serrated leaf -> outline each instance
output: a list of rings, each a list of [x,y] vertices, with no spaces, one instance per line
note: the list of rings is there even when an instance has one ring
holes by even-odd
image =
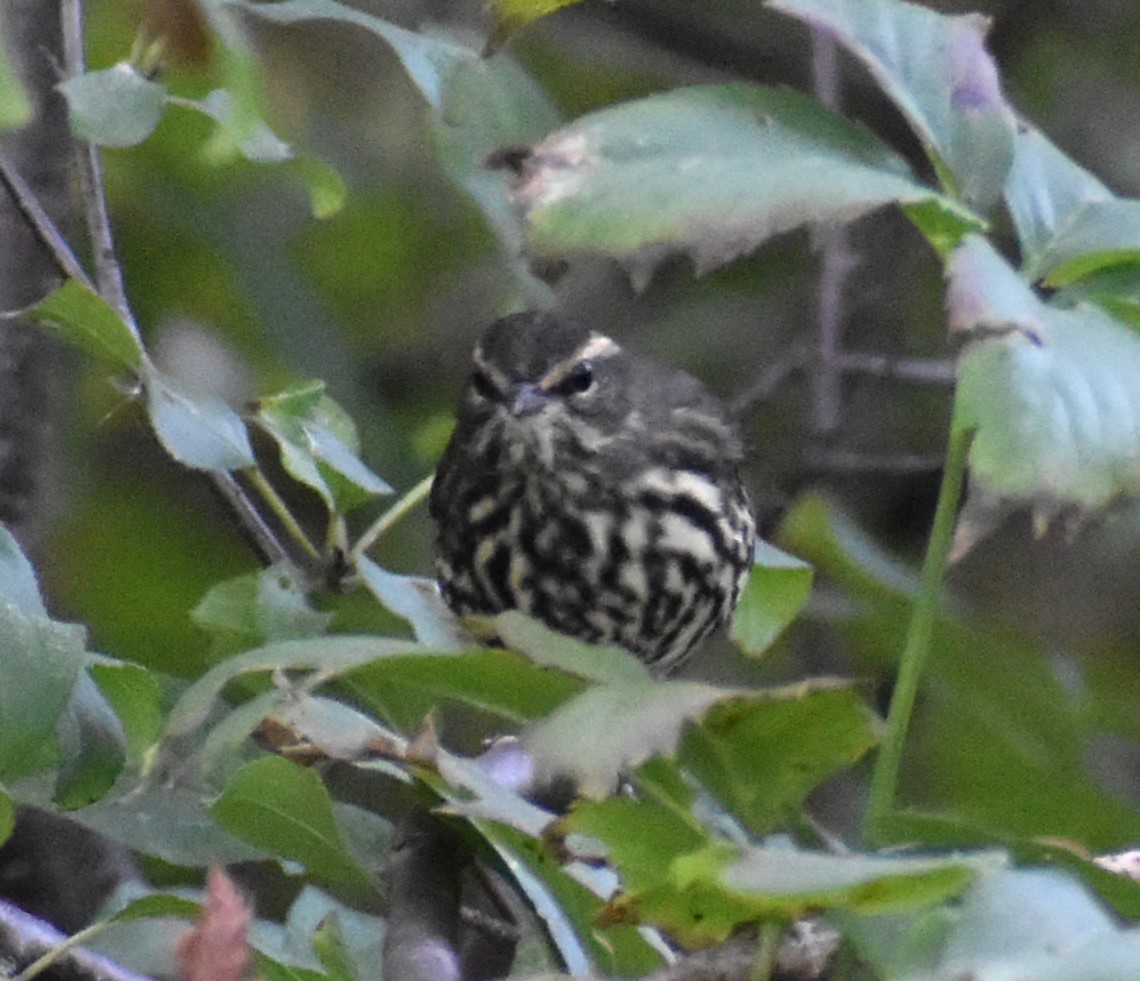
[[[113,147],[127,147],[136,145],[146,139],[156,128],[165,109],[167,94],[165,86],[143,77],[128,62],[121,62],[109,69],[90,72],[64,81],[57,86],[67,100],[72,128],[79,137],[99,145]]]
[[[813,576],[811,566],[765,542],[757,542],[754,560],[746,587],[733,617],[731,628],[731,638],[749,654],[760,654],[769,647],[796,616],[810,595]]]
[[[970,237],[955,253],[948,268],[950,321],[960,329],[999,331],[970,345],[960,358],[956,424],[976,430],[969,457],[971,486],[1002,499],[1031,504],[1047,515],[1057,508],[1100,509],[1118,497],[1140,491],[1140,336],[1097,309],[1086,305],[1067,311],[1043,304],[984,239]]]
[[[1002,93],[997,68],[984,43],[989,21],[979,15],[948,16],[918,5],[890,0],[864,0],[858,4],[842,0],[772,0],[767,6],[802,20],[816,30],[839,41],[867,67],[885,93],[903,113],[930,156],[948,194],[985,214],[997,201],[1013,159],[1014,116]]]
[[[655,264],[674,251],[690,253],[699,272],[719,266],[754,249],[769,237],[810,222],[845,222],[887,203],[915,204],[938,196],[914,177],[903,160],[864,128],[829,112],[809,97],[790,90],[729,84],[684,88],[591,113],[549,136],[525,160],[515,197],[525,212],[530,250],[545,258],[585,251],[610,255],[628,264],[636,284],[645,285]]]
[[[22,313],[33,321],[58,330],[68,341],[100,357],[107,357],[120,366],[133,371],[138,370],[142,362],[143,352],[139,341],[119,315],[102,297],[72,280],[68,280],[37,304]]]
[[[524,732],[523,740],[542,782],[555,779],[571,779],[581,795],[601,797],[613,792],[623,771],[659,754],[672,754],[685,725],[705,714],[714,703],[736,697],[739,692],[696,682],[675,681],[657,682],[647,680],[591,687]]]
[[[369,903],[375,899],[377,889],[371,878],[348,854],[334,818],[331,799],[317,774],[280,757],[268,756],[249,763],[235,774],[209,812],[224,829],[281,859],[297,861],[313,876],[331,888],[357,902]]]
[[[413,32],[368,13],[331,0],[288,0],[273,4],[253,3],[246,0],[219,0],[223,6],[238,8],[257,17],[285,24],[296,24],[314,20],[329,20],[355,24],[383,39],[393,50],[410,78],[430,105],[437,108],[440,104],[443,87],[447,79],[459,64],[479,57],[475,50],[430,35]]]
[[[255,461],[244,424],[238,415],[216,396],[208,393],[190,393],[171,377],[149,365],[144,378],[148,412],[156,434],[167,452],[179,462],[189,467],[207,470],[236,470],[251,466]]]
[[[126,735],[121,721],[101,691],[86,671],[80,671],[68,705],[58,720],[56,729],[60,750],[60,760],[54,795],[56,803],[63,809],[82,807],[103,796],[111,787],[123,768],[126,756]]]

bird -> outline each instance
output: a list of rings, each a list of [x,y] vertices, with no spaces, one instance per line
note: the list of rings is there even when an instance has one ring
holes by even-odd
[[[561,314],[529,310],[497,319],[477,341],[454,429],[437,468],[428,507],[436,526],[436,576],[446,605],[460,617],[520,610],[553,630],[593,644],[618,646],[632,652],[659,678],[676,670],[701,640],[729,619],[739,600],[753,560],[756,529],[749,497],[740,475],[744,447],[738,430],[720,401],[690,374],[646,355],[631,353],[611,338]]]

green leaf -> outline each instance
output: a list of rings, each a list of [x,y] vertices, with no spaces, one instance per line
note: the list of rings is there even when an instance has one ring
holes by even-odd
[[[119,315],[102,297],[73,280],[69,280],[22,314],[35,322],[57,329],[70,342],[100,357],[109,358],[118,365],[133,371],[138,370],[142,362],[143,352],[139,341]]]
[[[524,747],[532,754],[536,771],[545,779],[570,778],[581,795],[600,797],[615,791],[620,773],[659,754],[671,754],[676,748],[683,726],[705,714],[716,702],[735,698],[741,693],[696,682],[646,680],[591,687],[524,732]]]
[[[348,191],[344,178],[332,167],[322,161],[307,157],[297,157],[291,165],[291,169],[299,175],[309,193],[311,210],[314,217],[321,220],[331,218],[342,209],[347,198]]]
[[[14,827],[16,818],[16,805],[4,790],[0,787],[0,846],[10,837]]]
[[[124,766],[126,754],[126,735],[121,721],[97,685],[85,671],[80,671],[68,707],[60,717],[56,726],[61,758],[56,780],[55,801],[62,809],[72,809],[86,805],[100,798],[111,788]]]
[[[28,122],[32,114],[31,104],[17,74],[13,69],[4,46],[0,44],[0,132],[21,126]],[[0,38],[6,37],[4,20],[0,16]]]
[[[357,975],[353,964],[347,953],[337,911],[330,911],[312,934],[312,945],[315,952],[329,978],[335,981],[356,981]]]
[[[166,450],[177,461],[189,467],[208,470],[234,470],[252,466],[255,461],[245,427],[239,416],[217,397],[207,393],[190,393],[168,375],[148,365],[145,380],[148,413],[157,436]]]
[[[1054,870],[1021,869],[1000,871],[979,879],[954,907],[919,915],[878,918],[838,916],[838,924],[865,960],[883,977],[941,977],[956,973],[979,978],[1018,976],[1055,981],[1084,981],[1095,978],[1122,980],[1140,978],[1140,930],[1119,928],[1081,884]]]
[[[821,34],[835,38],[866,66],[888,97],[897,105],[925,147],[948,194],[985,214],[997,202],[1013,159],[1014,116],[1001,91],[997,67],[983,44],[989,21],[977,14],[952,17],[899,0],[771,0],[768,6],[803,21]]]
[[[518,611],[507,611],[486,621],[492,633],[511,649],[525,654],[537,664],[554,668],[577,675],[584,679],[601,682],[634,682],[647,680],[650,676],[647,667],[631,653],[621,648],[593,645],[554,631],[537,621]]]
[[[1015,135],[1013,164],[1006,182],[1005,197],[1016,230],[1026,276],[1036,280],[1049,271],[1040,259],[1059,232],[1088,206],[1113,200],[1112,192],[1096,177],[1070,159],[1034,127],[1024,123]]]
[[[13,606],[28,617],[47,617],[34,569],[22,551],[18,543],[6,526],[0,525],[0,603]]]
[[[356,971],[349,978],[366,978],[369,971],[374,971],[382,956],[383,923],[375,917],[364,914],[338,902],[315,887],[306,886],[290,906],[285,925],[285,942],[287,949],[295,952],[316,946],[316,934],[330,917],[334,917],[338,925],[344,951]]]
[[[853,765],[878,743],[882,724],[858,693],[848,688],[829,687],[823,680],[747,696],[713,706],[697,726],[687,729],[679,753],[681,763],[739,820],[758,833],[765,834],[798,815],[810,793],[828,778]]]
[[[580,0],[491,0],[490,7],[493,17],[493,28],[488,44],[489,50],[495,50],[530,23],[558,10],[578,2]]]
[[[577,252],[599,252],[623,260],[630,268],[636,285],[645,285],[655,264],[673,251],[692,254],[698,273],[722,265],[748,252],[772,236],[807,223],[846,221],[891,202],[915,204],[938,196],[913,176],[904,161],[864,128],[829,112],[809,97],[790,90],[729,84],[684,88],[588,114],[542,141],[526,160],[515,196],[527,220],[529,246],[542,258]]]
[[[356,562],[356,568],[366,587],[384,606],[411,625],[417,640],[425,646],[442,651],[456,651],[470,646],[470,639],[456,617],[444,603],[435,580],[422,577],[402,576],[389,572],[365,556],[360,556]]]
[[[222,795],[210,809],[210,813],[224,829],[281,859],[297,861],[316,879],[355,902],[371,904],[376,899],[376,888],[371,878],[348,854],[334,818],[331,799],[320,779],[314,772],[276,756],[267,756],[245,765],[230,781]]]
[[[330,678],[375,659],[419,651],[419,646],[411,642],[368,636],[339,635],[330,637],[283,641],[257,648],[219,663],[185,690],[170,712],[164,739],[176,740],[192,734],[207,720],[223,690],[230,682],[247,674],[268,673],[278,670],[317,670]]]
[[[79,137],[99,145],[113,147],[128,147],[138,145],[153,132],[161,119],[166,106],[167,92],[166,87],[143,77],[128,62],[122,62],[109,69],[90,72],[64,81],[57,86],[67,100],[72,128]]]
[[[1025,275],[1043,279],[1047,285],[1057,287],[1066,285],[1102,269],[1140,263],[1140,200],[1114,200],[1089,203],[1071,215],[1070,219],[1033,259],[1033,264],[1025,270]]]
[[[213,586],[191,612],[192,620],[212,637],[212,656],[218,661],[226,656],[271,642],[322,636],[331,621],[333,615],[313,609],[303,589],[282,568],[272,567],[230,579]]]
[[[235,123],[236,111],[230,91],[226,89],[216,89],[209,92],[201,101],[184,102],[180,104],[194,107],[226,129],[233,128],[235,146],[242,156],[253,162],[273,165],[293,158],[293,152],[289,145],[282,141],[256,113],[248,123],[240,126]]]
[[[379,717],[402,729],[411,729],[419,725],[428,712],[446,700],[457,701],[494,714],[508,721],[519,723],[544,717],[583,688],[580,679],[536,666],[516,653],[503,650],[487,650],[456,654],[431,653],[387,656],[348,672],[338,679],[338,686]]]
[[[956,424],[977,430],[970,450],[971,492],[1033,505],[1046,521],[1058,508],[1101,509],[1120,496],[1140,493],[1140,352],[1140,336],[1092,306],[1063,310],[1043,304],[986,241],[972,236],[955,253],[950,262],[948,304],[951,326],[985,334],[966,349],[960,359]]]
[[[443,87],[453,71],[461,64],[479,58],[475,50],[426,34],[417,33],[365,12],[331,0],[288,0],[274,4],[255,3],[244,0],[218,0],[223,6],[237,8],[260,18],[284,24],[296,24],[316,20],[329,20],[358,25],[383,39],[393,50],[410,78],[430,105],[436,108],[440,105]]]
[[[54,750],[56,722],[66,709],[85,659],[85,632],[80,626],[56,622],[42,616],[29,616],[15,605],[0,604],[0,780],[35,772],[49,761]]]
[[[90,664],[88,671],[121,720],[127,742],[128,760],[138,762],[146,751],[158,741],[163,719],[161,690],[156,676],[139,665],[108,659],[99,659]]]
[[[196,919],[200,914],[203,906],[200,902],[186,897],[172,894],[155,893],[142,896],[129,902],[110,916],[108,922],[123,923],[156,918],[175,918]]]
[[[301,386],[258,401],[255,418],[258,423],[279,445],[283,467],[297,480],[314,490],[332,511],[342,513],[372,500],[378,495],[392,493],[392,488],[363,464],[358,458],[359,442],[354,423],[335,402],[324,393],[324,382],[311,382]]]
[[[796,616],[810,595],[812,580],[812,571],[809,565],[763,541],[757,543],[754,561],[748,581],[732,621],[731,634],[733,640],[749,654],[760,654],[769,647]]]
[[[500,243],[500,260],[509,267],[520,290],[535,305],[550,304],[550,287],[532,273],[523,255],[523,225],[508,192],[508,180],[502,169],[488,165],[504,147],[518,147],[536,143],[563,121],[549,97],[517,63],[506,56],[460,62],[444,84],[442,106],[428,117],[437,156],[444,172],[473,198]]]

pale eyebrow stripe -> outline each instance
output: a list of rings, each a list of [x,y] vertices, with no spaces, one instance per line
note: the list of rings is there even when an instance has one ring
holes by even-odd
[[[473,352],[473,361],[476,368],[489,378],[500,391],[504,391],[510,386],[507,377],[499,371],[491,364],[485,360],[484,354],[481,345],[478,345]]]
[[[592,333],[583,344],[569,357],[558,363],[547,372],[539,382],[540,387],[546,388],[560,381],[584,360],[595,360],[607,358],[620,353],[621,347],[610,338],[600,334]]]

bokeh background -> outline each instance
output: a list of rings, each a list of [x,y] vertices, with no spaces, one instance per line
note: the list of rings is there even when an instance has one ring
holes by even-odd
[[[249,23],[262,62],[268,118],[284,140],[337,168],[349,187],[345,206],[332,218],[316,220],[295,170],[236,162],[215,166],[202,157],[211,124],[196,113],[172,109],[142,147],[104,153],[111,209],[131,302],[157,360],[190,382],[219,389],[233,405],[307,378],[321,378],[360,427],[365,461],[400,491],[431,471],[444,445],[472,341],[483,325],[518,303],[509,264],[481,213],[438,164],[426,108],[390,51],[373,35],[336,23],[287,28]],[[856,373],[844,377],[836,425],[821,419],[811,362],[768,386],[777,367],[818,338],[819,261],[809,232],[782,235],[751,256],[697,279],[687,261],[670,262],[637,294],[620,268],[605,260],[575,260],[554,285],[560,307],[628,343],[681,364],[741,409],[750,452],[747,473],[765,531],[775,535],[787,510],[808,492],[825,494],[883,549],[916,564],[932,512],[949,415],[950,386]],[[54,612],[89,625],[96,648],[183,676],[197,675],[210,660],[209,644],[187,615],[211,584],[257,566],[255,556],[202,478],[171,463],[101,366],[73,358],[58,478],[59,516],[37,560]],[[1102,734],[1087,747],[1090,771],[1124,806],[1140,806],[1140,511],[1124,507],[1071,537],[1055,530],[1037,540],[1026,517],[1016,517],[955,568],[950,585],[962,609],[981,624],[978,644],[1000,631],[1074,691],[1113,691],[1113,702],[1096,701]],[[585,1],[534,24],[494,57],[519,61],[567,120],[597,107],[682,84],[738,79],[811,88],[811,45],[802,27],[751,2]],[[927,6],[992,16],[991,44],[1012,102],[1066,151],[1124,195],[1140,194],[1140,7],[1126,0],[981,1]],[[843,289],[844,348],[891,359],[954,358],[942,313],[942,268],[919,234],[897,214],[881,212],[850,228],[846,248],[856,261]],[[773,680],[825,672],[886,674],[891,649],[878,662],[855,659],[834,634],[809,622],[752,673]],[[358,0],[352,5],[417,29],[427,23],[479,43],[489,28],[479,3]],[[142,10],[141,2],[106,0],[89,6],[89,60],[96,69],[128,57]],[[859,67],[840,57],[844,107],[915,158],[912,136]],[[422,509],[384,538],[375,555],[388,568],[422,574],[430,571],[431,529]],[[162,78],[178,94],[200,97],[215,84],[189,44]],[[347,596],[323,600],[337,611],[337,629],[387,627],[370,603]],[[953,742],[953,727],[928,737]],[[988,684],[984,655],[975,683]]]

